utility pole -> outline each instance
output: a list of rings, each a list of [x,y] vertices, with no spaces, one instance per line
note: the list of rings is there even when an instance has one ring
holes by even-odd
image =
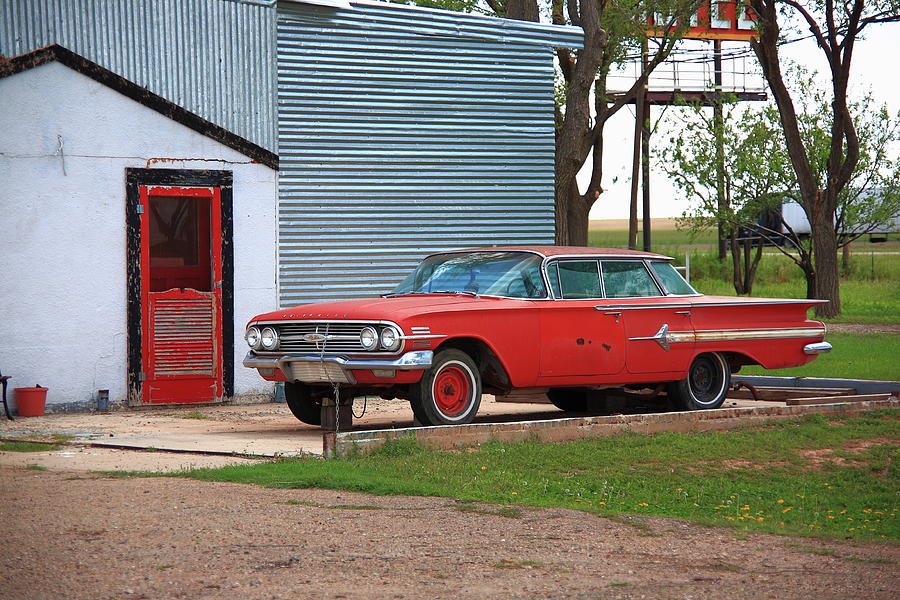
[[[645,85],[641,117],[642,129],[642,143],[641,147],[642,159],[642,206],[643,228],[643,250],[649,252],[651,248],[650,188],[650,103],[647,98],[647,90]],[[646,71],[648,66],[648,43],[646,39],[642,41],[642,62],[643,70]]]
[[[723,88],[722,73],[722,41],[716,38],[713,42],[714,54],[714,86],[713,111],[715,135],[716,169],[717,173],[716,186],[718,215],[723,215],[725,207],[724,170],[724,125],[722,92]],[[718,257],[720,261],[726,259],[726,242],[721,219],[717,221]]]
[[[635,104],[635,120],[633,154],[633,160],[631,178],[631,187],[629,221],[629,230],[628,245],[629,249],[637,249],[637,238],[638,216],[637,206],[638,184],[639,171],[641,162],[642,146],[641,142],[643,127],[643,108],[646,98],[645,87],[638,88]]]

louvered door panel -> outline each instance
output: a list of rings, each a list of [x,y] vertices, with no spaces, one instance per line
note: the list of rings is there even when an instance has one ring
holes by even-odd
[[[154,297],[160,294],[151,294],[151,318],[152,352],[154,367],[155,377],[186,375],[214,375],[215,357],[215,347],[214,326],[215,318],[214,301],[211,294],[198,294],[203,297],[192,299],[180,298],[168,299]]]

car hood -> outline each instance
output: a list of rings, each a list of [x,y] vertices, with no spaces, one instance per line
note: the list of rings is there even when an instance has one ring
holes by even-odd
[[[302,305],[256,316],[251,322],[313,319],[358,320],[386,320],[399,321],[408,317],[436,311],[455,310],[467,310],[479,305],[512,302],[520,303],[526,301],[484,297],[474,297],[466,295],[415,295],[383,298],[376,298],[326,302]]]

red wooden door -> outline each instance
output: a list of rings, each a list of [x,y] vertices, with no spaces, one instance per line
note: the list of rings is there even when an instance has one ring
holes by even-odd
[[[193,403],[221,400],[223,393],[222,341],[222,271],[220,190],[216,188],[142,187],[140,188],[141,222],[142,358],[143,369],[142,402],[147,403]]]

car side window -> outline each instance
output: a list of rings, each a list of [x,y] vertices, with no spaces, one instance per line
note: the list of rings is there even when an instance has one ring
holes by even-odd
[[[643,261],[626,261],[602,261],[602,277],[607,298],[646,297],[658,296],[662,294],[644,265]]]
[[[554,294],[558,297],[566,299],[602,298],[598,264],[596,260],[584,261],[574,260],[572,261],[559,261],[555,263],[558,276],[558,292],[554,288]]]

